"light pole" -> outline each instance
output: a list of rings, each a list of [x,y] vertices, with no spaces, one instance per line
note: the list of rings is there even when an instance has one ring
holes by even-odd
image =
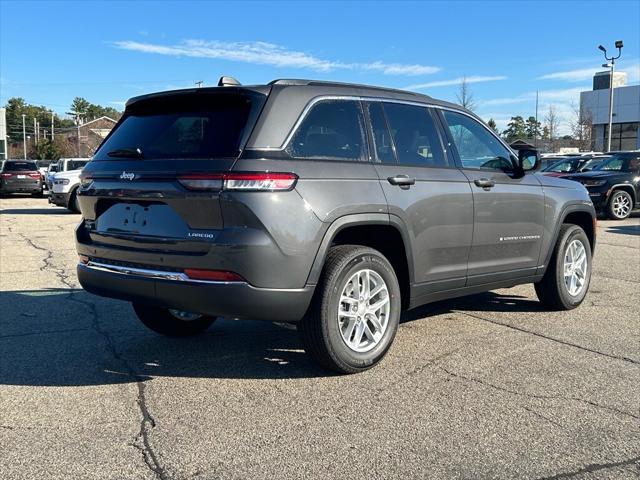
[[[23,147],[24,157],[25,161],[27,157],[26,148],[26,133],[25,120],[26,114],[22,114],[23,137]]]
[[[621,56],[621,50],[623,47],[623,41],[620,40],[615,42],[615,46],[618,50],[618,55],[614,57],[607,57],[606,49],[601,44],[597,48],[602,51],[606,60],[611,63],[601,65],[604,67],[610,67],[610,71],[609,114],[608,129],[607,152],[611,152],[612,126],[613,106],[614,84],[613,86],[615,61]]]

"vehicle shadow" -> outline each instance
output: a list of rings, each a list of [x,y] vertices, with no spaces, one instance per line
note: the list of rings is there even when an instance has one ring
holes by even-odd
[[[504,295],[491,291],[474,295],[453,299],[436,302],[419,307],[404,313],[401,319],[401,323],[414,321],[437,315],[451,313],[455,311],[494,312],[535,312],[544,311],[542,305],[535,299],[518,295]]]
[[[640,225],[614,225],[612,226],[607,226],[606,233],[611,233],[636,236],[640,236]]]
[[[50,289],[0,292],[0,303],[3,307],[3,314],[0,318],[0,385],[67,386],[105,385],[145,381],[157,376],[170,377],[244,379],[283,379],[325,377],[333,374],[314,365],[304,352],[295,330],[265,322],[242,320],[220,319],[204,334],[188,338],[166,338],[147,330],[138,320],[128,304],[90,295],[81,290]],[[463,299],[436,303],[403,314],[402,323],[435,316],[453,310],[516,311],[535,311],[540,309],[538,302],[522,297],[487,293]]]
[[[61,207],[52,207],[47,208],[26,208],[22,209],[18,208],[0,209],[0,215],[38,215],[61,214],[75,214],[68,209]]]
[[[93,296],[81,290],[52,289],[46,290],[0,292],[0,304],[5,312],[0,317],[0,385],[65,386],[80,386],[128,383],[147,380],[157,376],[252,379],[307,378],[332,375],[313,364],[303,351],[296,331],[266,322],[218,319],[205,334],[188,338],[167,338],[146,329],[138,320],[129,304]]]

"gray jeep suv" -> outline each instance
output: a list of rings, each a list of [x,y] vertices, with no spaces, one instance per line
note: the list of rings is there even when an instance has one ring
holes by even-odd
[[[276,80],[267,85],[243,86],[222,78],[220,87],[163,92],[134,98],[128,101],[125,113],[84,170],[77,199],[84,218],[76,230],[79,280],[86,291],[131,302],[142,323],[159,333],[176,336],[201,333],[219,316],[297,323],[306,350],[320,365],[344,373],[363,371],[382,359],[394,339],[402,311],[430,302],[532,282],[543,305],[553,309],[572,309],[580,304],[588,291],[595,238],[595,212],[586,190],[580,183],[534,174],[539,162],[535,152],[520,152],[519,157],[475,116],[461,107],[415,93],[366,86],[302,80]]]

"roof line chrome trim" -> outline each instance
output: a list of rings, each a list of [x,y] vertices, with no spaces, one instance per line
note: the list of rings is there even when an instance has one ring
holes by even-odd
[[[145,278],[194,283],[215,284],[219,285],[245,283],[247,282],[214,281],[206,280],[200,280],[189,278],[185,273],[179,272],[171,272],[131,267],[126,267],[106,264],[98,262],[90,261],[87,263],[80,263],[81,266],[95,270],[124,275],[131,275]]]
[[[464,115],[478,122],[478,118],[464,111],[464,110],[436,104],[428,101],[421,102],[381,97],[375,97],[351,95],[320,95],[310,100],[305,107],[291,130],[280,147],[252,147],[251,150],[260,151],[282,151],[286,149],[293,137],[313,106],[321,101],[334,100],[345,100],[375,102],[381,102],[403,104],[451,111]],[[493,131],[480,122],[480,124],[504,146],[515,155],[515,153],[511,147]]]

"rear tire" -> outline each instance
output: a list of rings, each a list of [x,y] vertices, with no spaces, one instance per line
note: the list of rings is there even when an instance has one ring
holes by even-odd
[[[357,373],[372,367],[382,360],[390,347],[397,331],[401,310],[400,289],[396,275],[389,261],[379,252],[371,248],[353,245],[343,245],[330,248],[322,275],[309,310],[299,325],[299,329],[305,350],[315,362],[328,369],[341,373]]]
[[[183,337],[196,335],[207,330],[217,318],[203,315],[193,319],[184,319],[175,314],[169,309],[133,303],[133,307],[136,314],[144,325],[155,332],[170,337]]]
[[[562,224],[555,248],[544,276],[540,282],[534,284],[536,293],[542,305],[551,310],[570,310],[580,305],[588,292],[592,268],[592,260],[590,244],[586,234],[581,227],[571,224]],[[584,264],[579,260],[584,257]]]
[[[630,194],[624,190],[615,190],[612,194],[607,205],[607,216],[613,220],[623,220],[629,217],[633,208],[633,200]]]

